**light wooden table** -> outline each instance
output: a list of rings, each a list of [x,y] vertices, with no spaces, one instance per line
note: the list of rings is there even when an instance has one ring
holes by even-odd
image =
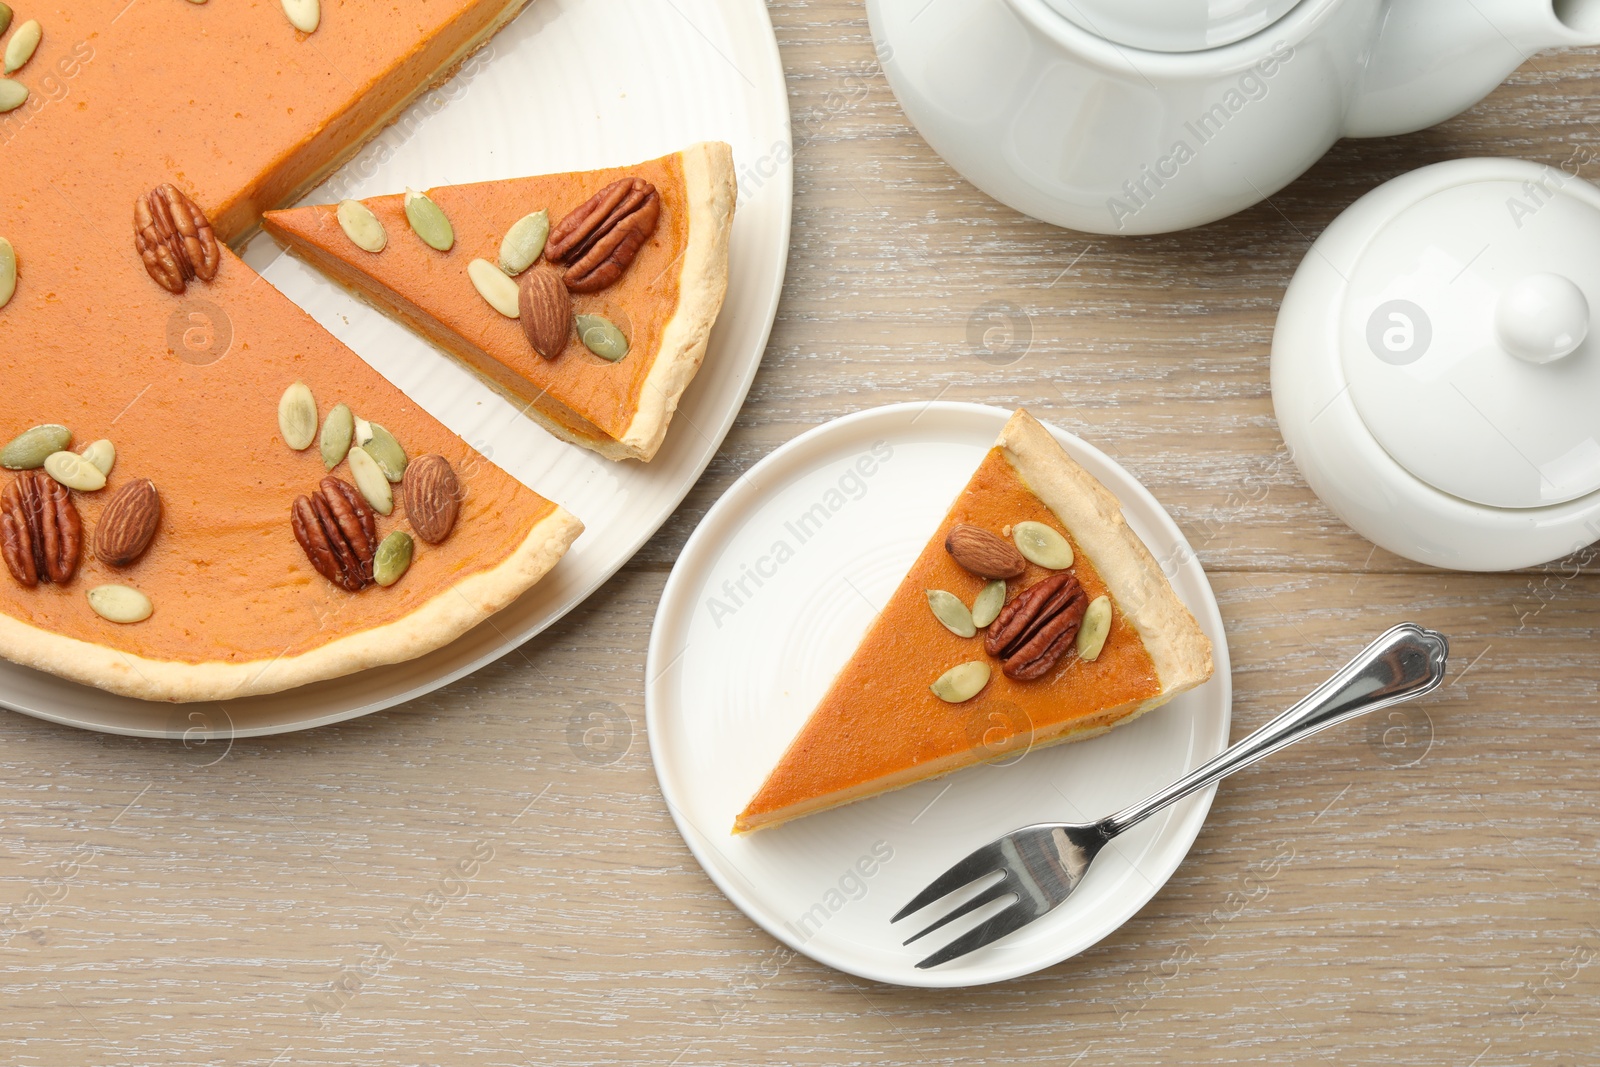
[[[1597,53],[1538,57],[1468,115],[1418,136],[1342,145],[1269,204],[1195,233],[1114,240],[1054,230],[993,203],[951,172],[909,127],[879,72],[857,2],[774,4],[795,119],[796,197],[788,281],[767,357],[734,432],[689,501],[637,558],[583,608],[522,650],[423,701],[334,728],[206,750],[89,734],[0,713],[0,1061],[4,1064],[768,1064],[1083,1063],[1578,1064],[1600,1060],[1600,909],[1597,862],[1600,579],[1587,562],[1504,576],[1435,573],[1374,550],[1319,505],[1286,457],[1271,414],[1266,357],[1278,299],[1309,240],[1361,192],[1408,169],[1460,155],[1518,155],[1555,164],[1600,148]],[[1390,621],[1410,617],[1451,634],[1456,668],[1442,695],[1392,719],[1337,729],[1224,786],[1189,859],[1151,905],[1093,951],[1026,980],[963,992],[917,992],[853,980],[780,948],[716,892],[674,832],[649,765],[640,696],[649,623],[673,557],[708,506],[755,460],[814,423],[878,403],[941,396],[1028,407],[1102,446],[1147,483],[1195,543],[1221,600],[1234,658],[1236,736],[1274,714]],[[997,305],[1032,334],[1019,361],[997,370],[969,342],[969,323]]]

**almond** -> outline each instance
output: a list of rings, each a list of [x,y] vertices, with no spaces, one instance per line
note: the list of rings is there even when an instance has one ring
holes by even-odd
[[[519,280],[519,318],[526,337],[536,352],[546,359],[555,359],[565,348],[572,332],[572,318],[569,293],[560,275],[552,267],[541,265],[524,273]]]
[[[449,536],[457,520],[462,496],[458,480],[448,461],[442,456],[431,454],[413,459],[407,469],[402,485],[406,515],[418,537],[431,544],[441,543]]]
[[[1015,545],[989,530],[967,524],[958,524],[948,533],[945,544],[946,550],[959,565],[977,576],[992,580],[1016,577],[1022,574],[1027,564]]]
[[[158,527],[162,509],[158,492],[150,480],[141,478],[128,483],[118,490],[103,510],[94,531],[92,545],[95,556],[106,564],[119,567],[131,564],[147,549]]]

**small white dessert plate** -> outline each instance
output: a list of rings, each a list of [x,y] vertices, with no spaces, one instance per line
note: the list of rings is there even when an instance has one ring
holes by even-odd
[[[967,852],[1029,822],[1096,818],[1144,797],[1221,751],[1228,741],[1231,707],[1230,666],[1222,624],[1208,580],[1180,531],[1154,498],[1126,471],[1084,441],[1052,427],[1062,445],[1120,499],[1128,521],[1164,568],[1215,647],[1216,674],[1210,682],[1125,727],[1088,742],[1045,748],[743,837],[730,834],[734,819],[793,737],[998,435],[1010,412],[989,406],[939,402],[887,406],[847,416],[803,434],[757,464],[718,501],[687,543],[662,593],[647,661],[646,711],[652,757],[666,801],[685,841],[712,879],[741,910],[775,937],[820,962],[865,978],[904,985],[956,987],[1010,979],[1065,960],[1112,933],[1156,894],[1185,856],[1203,824],[1213,793],[1206,790],[1152,818],[1108,847],[1073,897],[1057,911],[1003,941],[939,968],[920,972],[913,965],[945,940],[942,932],[906,948],[914,922],[890,927],[890,916],[928,882]]]

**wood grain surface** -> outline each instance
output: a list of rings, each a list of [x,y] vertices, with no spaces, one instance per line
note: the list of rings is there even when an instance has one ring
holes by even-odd
[[[1097,1063],[1574,1064],[1600,1061],[1600,905],[1597,901],[1600,578],[1587,555],[1530,573],[1471,575],[1435,572],[1374,549],[1318,504],[1283,451],[1270,406],[1267,351],[1279,297],[1312,236],[1372,185],[1423,164],[1466,155],[1516,155],[1555,164],[1600,153],[1600,52],[1539,55],[1471,112],[1421,135],[1344,144],[1271,202],[1194,233],[1120,240],[1055,230],[994,203],[951,172],[908,125],[879,72],[860,4],[818,0],[771,5],[794,108],[796,189],[789,275],[769,350],[737,427],[680,512],[614,580],[557,627],[468,679],[396,711],[309,733],[193,746],[101,736],[0,713],[0,1064],[1093,1064]],[[753,462],[815,423],[879,403],[939,397],[1026,406],[1104,448],[1150,486],[1189,535],[1217,587],[1234,657],[1236,736],[1282,709],[1389,622],[1409,617],[1453,636],[1453,679],[1437,697],[1389,718],[1332,731],[1224,785],[1188,862],[1142,912],[1094,950],[1028,979],[963,992],[918,992],[847,978],[778,946],[719,895],[674,832],[649,764],[641,695],[648,628],[670,564],[709,505]],[[1245,885],[1243,872],[1271,866],[1277,876]]]

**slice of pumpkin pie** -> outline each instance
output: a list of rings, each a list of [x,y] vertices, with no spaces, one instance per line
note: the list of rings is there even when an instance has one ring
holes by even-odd
[[[660,446],[683,392],[698,369],[726,289],[729,234],[736,196],[731,148],[712,141],[633,166],[451,186],[265,213],[265,228],[323,271],[397,316],[505,393],[554,434],[613,459],[651,459]]]
[[[1070,457],[1032,415],[1018,410],[816,709],[735,823],[735,833],[764,828],[1037,746],[1091,738],[1152,709],[1211,677],[1211,645],[1142,542],[1126,523],[1114,496]]]

